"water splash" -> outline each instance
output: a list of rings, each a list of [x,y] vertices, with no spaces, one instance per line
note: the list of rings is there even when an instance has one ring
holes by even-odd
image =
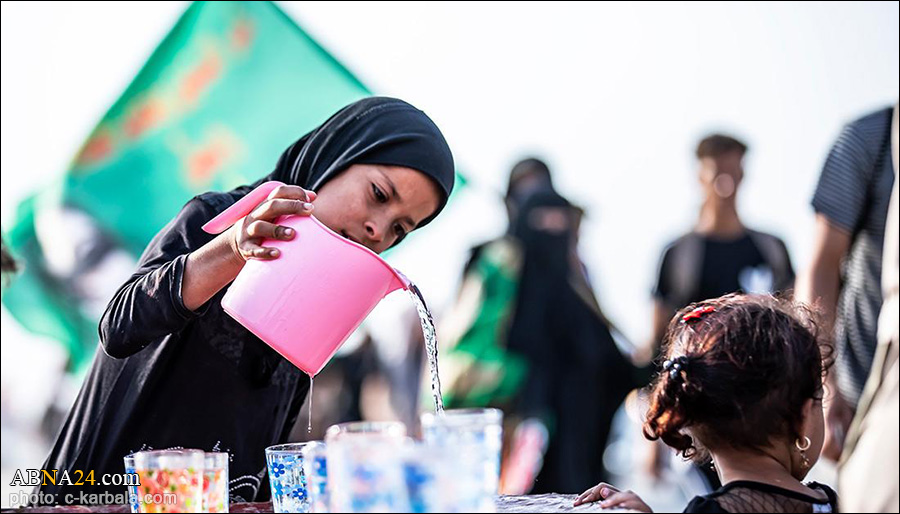
[[[313,393],[314,377],[311,375],[309,375],[310,380],[310,384],[308,394],[309,403],[308,410],[308,433],[312,433],[312,421],[313,399]]]
[[[433,318],[420,291],[415,284],[410,284],[409,289],[409,293],[416,306],[423,332],[431,377],[431,387],[435,405],[436,413],[443,414],[443,404],[440,381],[438,366],[438,345]]]

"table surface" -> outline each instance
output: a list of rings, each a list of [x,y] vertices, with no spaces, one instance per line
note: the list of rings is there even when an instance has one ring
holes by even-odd
[[[583,505],[576,508],[572,506],[576,495],[556,494],[545,494],[543,495],[513,496],[501,496],[497,498],[497,512],[501,513],[528,512],[599,512],[603,510],[596,504]],[[2,509],[3,513],[19,512],[24,513],[40,512],[63,513],[130,513],[128,505],[110,505],[106,506],[90,507],[78,506],[8,509]],[[271,501],[263,503],[234,503],[230,505],[230,513],[273,513]]]

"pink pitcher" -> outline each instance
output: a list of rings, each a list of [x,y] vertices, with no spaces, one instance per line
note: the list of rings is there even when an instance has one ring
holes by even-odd
[[[249,330],[310,376],[318,374],[340,346],[361,323],[383,297],[400,288],[409,288],[410,281],[368,248],[351,241],[332,231],[313,216],[288,216],[279,220],[278,224],[293,228],[297,233],[291,241],[266,240],[265,246],[279,249],[281,255],[272,261],[249,260],[229,288],[222,301],[223,309]],[[222,232],[249,213],[282,183],[271,181],[261,185],[204,225],[202,230],[214,234]]]

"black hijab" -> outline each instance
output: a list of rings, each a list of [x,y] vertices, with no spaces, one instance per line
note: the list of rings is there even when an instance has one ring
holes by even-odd
[[[439,129],[425,113],[402,100],[384,97],[369,97],[350,104],[333,115],[321,125],[292,144],[280,157],[274,171],[256,184],[271,180],[275,180],[313,190],[317,189],[353,164],[375,164],[400,166],[416,169],[432,179],[442,193],[437,210],[421,222],[418,227],[424,226],[436,217],[445,205],[454,185],[455,172],[453,159],[449,146]]]
[[[581,265],[573,253],[576,234],[576,214],[573,206],[563,197],[548,187],[529,196],[512,226],[512,235],[520,242],[524,257],[518,288],[516,308],[508,333],[509,348],[525,356],[532,365],[518,405],[522,415],[544,417],[552,421],[553,428],[543,466],[532,492],[543,493],[555,491],[574,492],[605,479],[602,458],[615,412],[632,385],[632,366],[618,350],[606,320],[592,298],[590,302],[576,290],[576,277],[583,272],[572,267]],[[566,213],[565,223],[545,223],[547,212]],[[587,284],[589,297],[594,294]]]

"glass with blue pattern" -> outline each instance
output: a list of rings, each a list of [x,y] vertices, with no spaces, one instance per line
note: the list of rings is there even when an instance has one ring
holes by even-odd
[[[265,450],[273,508],[275,513],[308,513],[310,508],[306,479],[303,467],[303,448],[312,443],[291,443],[269,447]]]
[[[127,486],[128,504],[129,502],[130,512],[135,513],[140,513],[140,504],[138,498],[138,488],[136,484]],[[127,479],[132,480],[137,476],[135,467],[135,463],[133,455],[129,455],[124,457],[125,473],[133,476]]]

